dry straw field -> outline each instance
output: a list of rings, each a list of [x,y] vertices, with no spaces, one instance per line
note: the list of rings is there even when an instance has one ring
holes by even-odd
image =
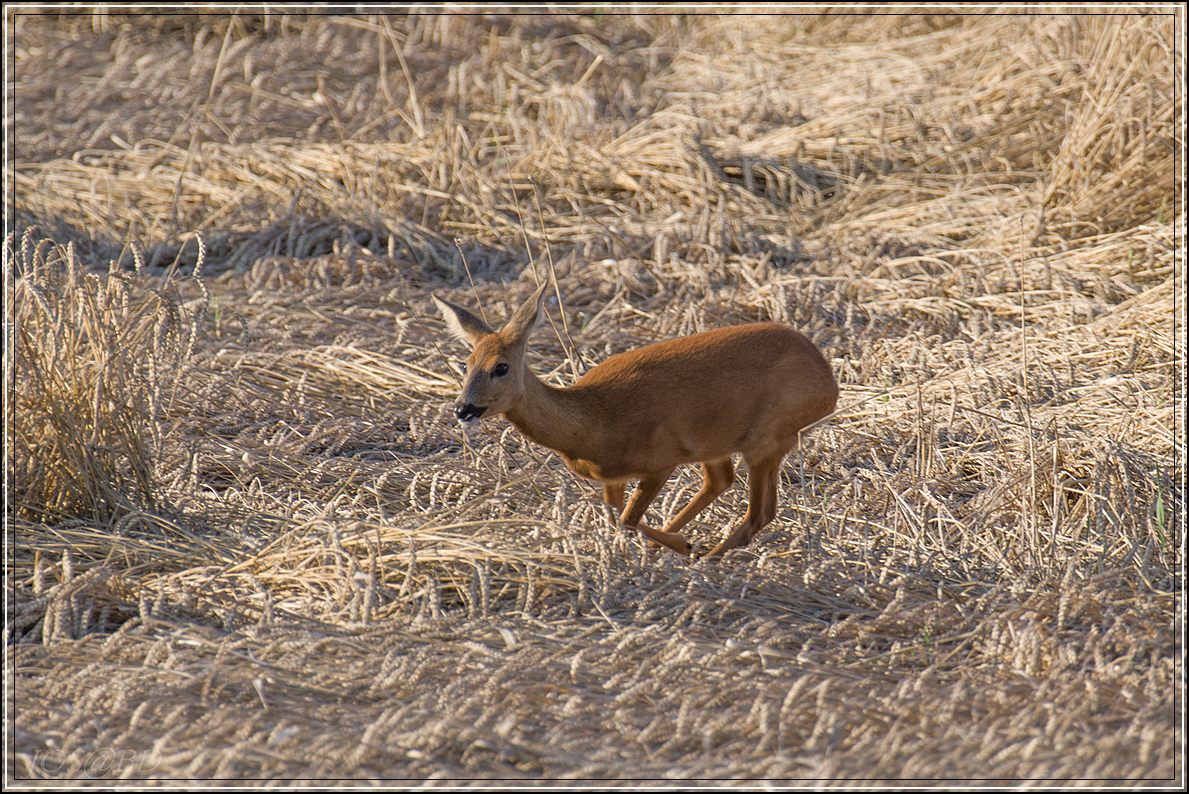
[[[1167,8],[1090,15],[825,13],[760,16],[735,8],[657,15],[610,9],[517,16],[424,8],[373,16],[288,13],[48,14],[9,7],[5,258],[7,779],[403,780],[492,785],[499,781],[713,781],[1171,784],[1183,780],[1184,454],[1184,13]],[[832,361],[842,389],[838,409],[784,465],[777,519],[750,547],[692,563],[614,526],[595,488],[498,419],[465,436],[449,415],[466,349],[446,335],[431,292],[502,321],[547,276],[559,286],[528,354],[541,378],[562,385],[614,352],[700,330],[770,318],[803,329]],[[705,551],[743,517],[746,470],[686,532]],[[661,525],[698,490],[700,470],[687,466],[668,484],[646,519]]]

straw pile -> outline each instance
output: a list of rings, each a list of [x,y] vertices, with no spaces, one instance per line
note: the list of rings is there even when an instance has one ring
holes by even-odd
[[[403,779],[486,784],[499,780],[1071,781],[1182,780],[1184,488],[1183,12],[1096,15],[564,14],[513,17],[416,10],[399,16],[6,14],[15,62],[14,157],[4,164],[16,229],[5,239],[8,603],[9,781],[94,777],[133,780]],[[561,299],[530,351],[536,372],[561,385],[613,352],[698,330],[769,318],[801,327],[833,360],[843,391],[837,414],[785,468],[778,518],[748,549],[690,564],[617,530],[595,489],[498,420],[465,437],[449,417],[462,349],[444,334],[431,291],[503,319],[545,276],[557,279]],[[691,541],[711,547],[746,508],[742,481],[689,526]],[[694,468],[672,479],[648,517],[659,526],[699,488]]]

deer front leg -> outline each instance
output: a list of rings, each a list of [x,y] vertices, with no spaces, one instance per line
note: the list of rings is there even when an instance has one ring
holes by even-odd
[[[704,477],[703,484],[699,492],[663,531],[669,533],[679,532],[685,525],[729,488],[734,480],[734,467],[730,456],[702,463]]]
[[[618,515],[622,511],[625,488],[625,483],[619,482],[617,483],[605,483],[603,489],[604,501],[613,508]]]
[[[645,476],[638,485],[621,517],[621,521],[626,525],[636,529],[647,538],[680,554],[688,556],[692,548],[683,536],[675,532],[669,532],[653,529],[641,524],[641,520],[648,506],[657,495],[672,472],[671,469]],[[616,486],[604,485],[604,498],[614,494],[614,489],[618,488],[618,495],[622,500],[623,484]]]

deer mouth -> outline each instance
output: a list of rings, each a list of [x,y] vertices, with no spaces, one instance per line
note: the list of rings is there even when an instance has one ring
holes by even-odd
[[[480,418],[486,412],[486,407],[478,407],[466,402],[466,404],[460,406],[456,405],[454,409],[454,413],[460,424],[471,426],[477,424]]]

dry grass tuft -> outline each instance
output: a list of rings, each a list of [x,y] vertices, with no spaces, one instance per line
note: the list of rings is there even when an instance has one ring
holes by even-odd
[[[12,15],[15,157],[4,165],[14,221],[49,231],[9,234],[5,250],[9,574],[6,634],[13,779],[603,780],[975,780],[1079,782],[1183,780],[1183,669],[1185,371],[1183,11],[1143,14],[465,14],[416,8],[405,14]],[[428,300],[432,291],[503,318],[549,273],[562,297],[529,355],[541,376],[560,385],[615,351],[724,324],[773,319],[801,327],[833,360],[843,391],[839,412],[786,467],[778,518],[754,544],[717,564],[658,554],[617,529],[595,490],[499,421],[468,437],[450,419],[459,355]],[[688,528],[693,541],[710,544],[742,516],[745,488],[736,485]],[[669,483],[649,517],[660,524],[698,489],[694,470]]]
[[[11,433],[13,472],[10,496],[15,515],[25,520],[55,523],[71,519],[116,525],[128,515],[170,510],[157,463],[162,452],[162,422],[177,397],[177,385],[194,345],[205,302],[186,308],[170,290],[171,277],[151,279],[144,274],[141,254],[136,250],[136,273],[123,272],[114,260],[105,277],[84,270],[72,246],[56,246],[29,227],[18,241],[14,233],[5,240],[4,269],[16,284],[5,311],[14,323],[13,345],[5,353],[6,377],[14,389],[6,417]]]

